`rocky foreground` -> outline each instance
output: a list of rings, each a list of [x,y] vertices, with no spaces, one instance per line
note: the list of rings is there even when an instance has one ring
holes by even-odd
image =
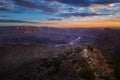
[[[49,58],[42,58],[33,62],[28,64],[24,64],[24,66],[20,68],[12,74],[10,74],[7,76],[6,76],[5,80],[116,80],[114,76],[114,72],[112,68],[110,67],[112,67],[108,62],[105,57],[105,56],[101,55],[103,54],[95,48],[88,46],[80,46],[73,49],[65,51],[64,53],[60,54],[57,56],[51,59]]]

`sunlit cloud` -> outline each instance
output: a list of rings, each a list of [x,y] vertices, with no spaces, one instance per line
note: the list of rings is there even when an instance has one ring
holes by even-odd
[[[119,21],[120,23],[120,0],[1,0],[0,3],[0,22],[0,26],[11,25],[26,25],[45,26],[54,26],[68,27],[76,27],[91,26],[89,27],[96,26],[97,28],[98,24],[100,26],[120,26]],[[35,22],[37,24],[35,24],[31,22]],[[8,21],[11,20],[12,22]],[[22,22],[23,20],[23,24]]]

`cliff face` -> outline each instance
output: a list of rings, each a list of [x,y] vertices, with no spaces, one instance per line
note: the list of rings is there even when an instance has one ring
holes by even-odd
[[[56,57],[50,59],[48,58],[42,58],[29,64],[24,65],[21,69],[20,67],[19,70],[14,74],[8,77],[9,80],[115,80],[113,73],[114,73],[112,69],[111,69],[109,64],[107,64],[107,60],[106,59],[102,54],[102,53],[95,48],[86,46],[81,46],[70,50],[65,51],[65,52],[60,54]]]
[[[4,47],[0,47],[0,74],[4,74],[3,73],[14,71],[12,70],[18,67],[27,63],[30,63],[32,61],[37,60],[41,58],[44,58],[51,57],[51,58],[57,55],[57,53],[55,53],[60,51],[52,45],[27,45],[20,44],[16,45],[7,45]]]
[[[98,37],[95,42],[96,46],[105,50],[109,52],[109,54],[111,57],[120,59],[120,29],[110,29],[106,28],[102,34],[98,36]]]

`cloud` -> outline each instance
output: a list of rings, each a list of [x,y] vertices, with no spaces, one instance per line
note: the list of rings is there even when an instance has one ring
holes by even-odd
[[[5,23],[3,22],[8,23],[38,23],[36,22],[32,22],[19,20],[10,20],[0,19],[0,23]]]
[[[59,18],[51,18],[47,20],[51,21],[55,21],[53,20],[61,21],[63,19]]]
[[[100,13],[100,14],[109,13],[109,14],[113,14],[114,15],[118,13],[119,14],[120,11],[120,6],[119,7],[117,3],[109,4],[109,5],[100,5],[98,6],[98,5],[93,5],[89,7],[89,11],[94,13],[94,12],[99,14]],[[120,5],[120,4],[119,5]]]
[[[27,8],[36,9],[43,10],[41,11],[48,12],[57,12],[57,10],[46,5],[38,5],[32,2],[24,0],[14,0],[14,3],[17,5],[22,6]]]
[[[13,4],[14,6],[13,2],[1,1],[0,2],[0,11],[10,11],[11,8],[12,10]]]
[[[78,16],[83,17],[94,16],[107,15],[112,15],[110,14],[102,14],[90,13],[81,13],[78,12],[74,13],[62,13],[58,16],[63,17],[68,17],[68,18],[73,16],[76,17],[80,17]]]
[[[42,0],[45,1],[52,1],[52,2],[56,1],[64,4],[68,4],[77,6],[81,6],[86,7],[92,4],[107,4],[116,3],[120,3],[120,0]]]
[[[0,11],[10,11],[10,10],[4,7],[0,7]]]
[[[14,9],[14,4],[11,0],[11,2],[7,1],[0,1],[0,11],[4,12],[15,13],[20,13],[25,12],[25,9],[20,9],[22,10],[18,9]]]

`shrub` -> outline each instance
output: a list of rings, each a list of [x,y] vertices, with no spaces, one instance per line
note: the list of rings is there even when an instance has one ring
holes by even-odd
[[[87,65],[85,65],[80,71],[80,75],[81,77],[86,79],[87,80],[95,80],[95,77],[93,69]]]
[[[117,79],[118,80],[120,79],[120,61],[116,61],[114,67],[115,65],[114,70],[115,76]]]
[[[86,47],[91,51],[93,51],[95,49],[91,46]]]
[[[75,49],[75,53],[78,53],[82,51],[83,50],[79,47],[76,47]]]

